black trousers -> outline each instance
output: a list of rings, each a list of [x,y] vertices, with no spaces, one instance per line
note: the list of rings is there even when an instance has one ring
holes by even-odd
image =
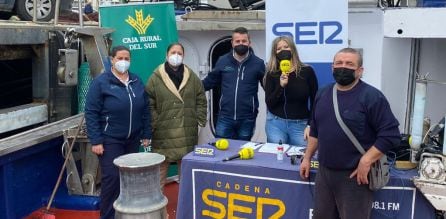
[[[117,199],[120,193],[120,186],[119,169],[113,164],[113,160],[118,157],[130,153],[134,153],[138,152],[138,148],[140,144],[140,140],[139,137],[125,140],[120,140],[112,138],[106,137],[103,143],[104,151],[103,155],[99,156],[99,160],[100,164],[102,177],[101,177],[100,208],[101,219],[113,219],[115,214],[113,206],[113,202]]]
[[[355,177],[350,179],[349,177],[353,170],[332,170],[321,165],[316,175],[315,188],[315,207],[313,217],[313,219],[358,219],[356,218],[366,219],[370,218],[371,208],[372,210],[373,192],[368,189],[368,185],[358,185]]]

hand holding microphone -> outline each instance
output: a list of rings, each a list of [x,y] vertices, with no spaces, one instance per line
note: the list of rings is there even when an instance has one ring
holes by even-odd
[[[287,59],[283,59],[285,60],[281,60],[279,64],[279,67],[282,73],[282,75],[288,75],[291,71],[291,61]]]
[[[289,60],[281,60],[279,64],[280,69],[282,73],[280,77],[280,83],[281,87],[285,87],[288,83],[288,76],[291,70],[291,61]]]
[[[292,65],[291,61],[293,56],[291,50],[289,49],[281,49],[276,55],[277,59],[279,62],[279,68],[282,73],[282,75],[288,75],[292,70]]]
[[[234,159],[239,158],[243,160],[252,159],[254,155],[254,151],[253,148],[244,148],[238,152],[239,153],[230,157],[228,157],[222,160],[223,161],[229,161]]]

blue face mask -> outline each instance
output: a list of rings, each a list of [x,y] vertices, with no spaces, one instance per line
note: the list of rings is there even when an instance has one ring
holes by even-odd
[[[333,76],[336,82],[341,85],[344,86],[350,85],[350,84],[354,82],[355,78],[355,70],[353,69],[343,67],[333,68]]]

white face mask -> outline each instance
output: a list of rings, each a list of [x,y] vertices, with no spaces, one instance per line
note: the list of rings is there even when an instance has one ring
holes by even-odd
[[[168,57],[168,63],[173,66],[176,67],[177,67],[182,64],[183,58],[183,57],[177,54],[174,54]]]
[[[121,60],[117,61],[114,65],[114,67],[119,73],[123,74],[126,73],[130,66],[130,62],[125,60]]]

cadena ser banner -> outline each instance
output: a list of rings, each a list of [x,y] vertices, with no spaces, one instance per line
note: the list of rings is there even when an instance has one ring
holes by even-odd
[[[116,30],[111,34],[112,42],[112,46],[123,45],[128,47],[131,51],[131,64],[130,71],[139,75],[144,83],[148,80],[154,69],[160,64],[165,61],[166,51],[167,47],[170,43],[178,41],[178,36],[176,26],[174,7],[173,2],[156,2],[158,3],[126,4],[103,6],[99,7],[100,19],[100,23],[101,27],[107,27]]]
[[[339,50],[348,46],[348,0],[315,0],[307,1],[285,0],[266,0],[266,46],[267,52],[264,54],[270,54],[272,40],[278,36],[286,35],[292,37],[297,47],[300,58],[304,63],[309,64],[313,67],[317,75],[319,84],[323,85],[334,81],[332,77],[331,66],[334,54]]]

